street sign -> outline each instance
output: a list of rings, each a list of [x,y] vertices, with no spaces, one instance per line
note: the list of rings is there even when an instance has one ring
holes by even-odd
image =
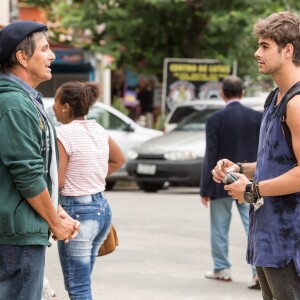
[[[232,74],[233,70],[231,66],[222,63],[217,60],[211,59],[196,59],[174,58],[166,58],[164,61],[163,95],[162,100],[162,112],[168,111],[176,104],[193,100],[220,98],[219,92],[221,87],[221,81],[226,77]]]

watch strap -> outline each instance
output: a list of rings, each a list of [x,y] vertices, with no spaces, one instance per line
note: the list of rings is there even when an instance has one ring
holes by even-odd
[[[260,194],[259,187],[259,182],[255,181],[253,183],[253,190],[256,198],[258,199],[262,198]]]
[[[244,170],[243,163],[239,162],[237,164],[239,167],[239,173],[242,174],[243,174]]]

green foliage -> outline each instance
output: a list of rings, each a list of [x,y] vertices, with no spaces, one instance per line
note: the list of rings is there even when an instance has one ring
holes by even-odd
[[[118,110],[124,114],[128,116],[129,115],[129,111],[125,106],[121,98],[117,97],[114,97],[112,101],[112,107],[113,107]]]
[[[46,8],[52,21],[60,20],[63,27],[71,30],[70,36],[72,44],[79,45],[84,48],[105,54],[111,54],[116,57],[118,67],[125,64],[139,73],[155,74],[161,77],[164,57],[191,58],[208,58],[219,59],[226,63],[232,64],[235,59],[238,63],[238,76],[250,75],[254,79],[257,75],[257,67],[253,55],[256,49],[257,42],[251,35],[253,25],[258,18],[267,16],[271,13],[286,10],[298,11],[300,7],[300,0],[168,0],[68,0],[64,1],[56,0],[24,0],[25,2],[34,4]],[[63,28],[56,28],[56,38],[63,32]]]

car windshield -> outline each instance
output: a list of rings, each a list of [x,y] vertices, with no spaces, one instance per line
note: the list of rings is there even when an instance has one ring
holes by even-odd
[[[185,117],[198,110],[196,106],[181,106],[183,107],[178,107],[174,112],[171,117],[169,123],[177,123],[179,122]]]
[[[213,108],[215,109],[207,109],[199,111],[196,111],[192,113],[183,119],[177,126],[174,130],[175,131],[204,131],[205,129],[205,123],[208,116],[220,109]]]
[[[90,110],[87,116],[87,119],[94,119],[106,129],[113,130],[126,130],[127,126],[127,124],[122,120],[116,116],[109,112],[99,107],[93,106]]]

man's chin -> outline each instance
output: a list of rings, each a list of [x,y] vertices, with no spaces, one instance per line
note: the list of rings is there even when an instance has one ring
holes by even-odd
[[[264,75],[268,75],[269,73],[265,71],[264,70],[259,68],[258,71],[259,73]]]
[[[46,81],[51,80],[52,76],[52,74],[49,75],[49,73],[46,77],[45,75],[43,79],[42,77],[39,82],[38,82],[34,88],[35,88],[42,83]]]
[[[47,81],[52,79],[52,74],[50,73],[48,73],[43,80],[44,81],[42,82]]]

